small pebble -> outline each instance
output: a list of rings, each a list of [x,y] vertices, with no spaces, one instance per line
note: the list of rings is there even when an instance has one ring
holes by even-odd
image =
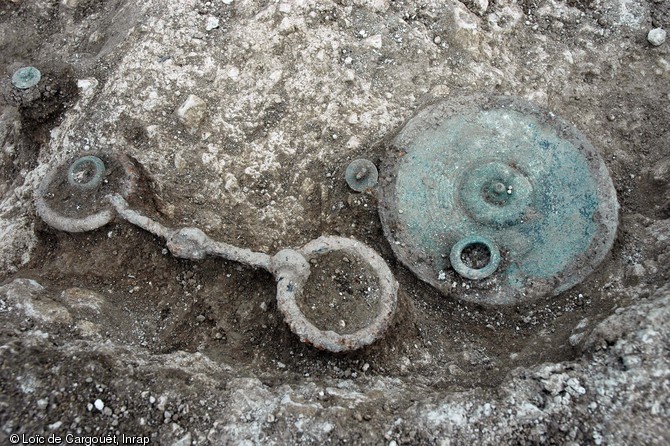
[[[211,16],[207,18],[206,25],[206,31],[210,31],[219,27],[220,23],[219,19],[216,17]]]
[[[665,42],[667,34],[665,30],[661,28],[655,28],[648,31],[647,39],[650,44],[654,46],[660,46]]]
[[[103,410],[105,406],[102,400],[100,399],[96,399],[94,403],[94,407],[99,411],[101,411]]]

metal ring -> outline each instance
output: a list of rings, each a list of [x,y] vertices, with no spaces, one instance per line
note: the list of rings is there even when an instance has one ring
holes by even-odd
[[[85,217],[77,218],[63,215],[51,206],[47,199],[50,187],[64,176],[65,167],[73,161],[67,161],[48,171],[35,193],[35,204],[37,213],[45,223],[58,230],[69,232],[84,232],[94,230],[107,224],[114,218],[115,213],[111,205],[99,211]],[[119,192],[122,197],[126,198],[136,191],[139,175],[135,166],[127,157],[120,155],[113,158],[119,163],[123,170],[124,177],[121,183]]]
[[[497,269],[501,260],[500,252],[498,248],[492,241],[485,237],[481,236],[468,236],[458,241],[452,248],[450,254],[450,259],[453,269],[460,275],[468,279],[475,280],[480,280],[491,276]],[[489,261],[483,268],[473,268],[465,264],[460,256],[466,248],[475,245],[483,245],[489,251],[490,255]]]
[[[68,182],[71,186],[86,189],[95,189],[101,182],[106,170],[103,161],[98,157],[88,155],[90,156],[85,156],[78,159],[72,163],[68,170]],[[79,182],[75,177],[75,172],[88,163],[93,163],[95,171],[92,177],[87,182]]]
[[[310,242],[298,251],[307,260],[316,256],[336,251],[341,251],[357,257],[369,265],[378,277],[380,290],[379,308],[375,317],[369,325],[353,333],[347,334],[340,334],[331,330],[321,330],[308,320],[297,304],[296,296],[303,291],[303,286],[309,275],[297,270],[293,275],[288,268],[283,269],[282,273],[277,275],[277,300],[278,306],[291,330],[299,336],[302,342],[312,345],[317,348],[334,352],[343,352],[355,350],[373,343],[382,336],[390,324],[397,306],[397,295],[398,285],[392,273],[382,257],[371,248],[360,242],[347,238],[323,236]]]

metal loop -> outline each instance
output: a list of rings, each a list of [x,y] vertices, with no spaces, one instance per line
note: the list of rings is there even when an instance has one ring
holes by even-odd
[[[452,248],[450,254],[450,258],[451,264],[455,271],[462,276],[468,279],[479,280],[489,277],[497,270],[501,260],[500,252],[498,248],[492,241],[485,237],[481,236],[469,236],[458,241]],[[483,245],[489,252],[490,257],[488,262],[483,268],[474,268],[465,264],[461,257],[464,250],[467,248],[476,245]]]
[[[101,182],[106,170],[104,163],[101,159],[95,156],[85,156],[78,159],[72,163],[68,170],[68,182],[71,186],[89,190],[97,187]],[[83,170],[82,168],[88,164],[92,164],[94,168],[93,175],[86,181],[82,182],[77,177]]]
[[[397,306],[397,296],[398,284],[386,263],[374,250],[362,243],[348,238],[323,236],[310,242],[299,250],[306,260],[324,254],[336,251],[342,251],[350,255],[355,256],[369,265],[376,274],[379,281],[380,293],[379,307],[376,315],[372,322],[364,328],[349,334],[340,334],[331,330],[321,330],[305,317],[298,305],[296,298],[303,290],[305,283],[309,278],[302,273],[291,274],[290,269],[284,269],[284,274],[277,276],[277,299],[278,307],[284,316],[292,331],[300,337],[301,341],[319,348],[333,352],[342,352],[356,350],[371,344],[381,337],[389,326]]]

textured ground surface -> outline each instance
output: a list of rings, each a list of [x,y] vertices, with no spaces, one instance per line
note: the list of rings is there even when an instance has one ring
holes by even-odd
[[[670,442],[670,287],[670,59],[669,44],[649,45],[646,33],[653,27],[670,28],[670,5],[664,1],[621,0],[567,1],[308,1],[11,0],[0,3],[0,234],[0,442],[6,445],[13,435],[143,435],[160,444],[661,444]],[[619,233],[611,254],[587,281],[556,298],[516,307],[484,308],[443,297],[399,265],[381,231],[375,194],[351,194],[342,177],[349,161],[363,156],[378,164],[384,153],[381,141],[423,105],[439,97],[468,92],[520,95],[556,112],[579,128],[603,155],[617,189],[621,209]],[[333,356],[302,345],[283,322],[275,304],[273,278],[257,270],[214,259],[191,263],[170,257],[162,241],[122,222],[92,232],[72,235],[51,229],[34,214],[33,194],[48,169],[82,149],[130,154],[143,168],[152,188],[142,199],[143,211],[171,226],[197,226],[216,239],[273,254],[283,247],[299,246],[324,233],[353,237],[370,245],[387,260],[400,284],[398,313],[386,338],[360,353]],[[44,77],[37,90],[21,95],[8,82],[14,70],[28,63],[39,67]]]

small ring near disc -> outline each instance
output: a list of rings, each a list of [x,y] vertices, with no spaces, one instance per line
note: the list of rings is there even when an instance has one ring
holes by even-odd
[[[501,257],[499,249],[490,239],[480,236],[469,236],[458,241],[452,248],[450,252],[450,257],[451,265],[458,274],[468,279],[475,280],[480,280],[491,276],[497,269],[501,261]],[[468,265],[463,261],[462,256],[465,250],[470,247],[474,247],[478,245],[482,246],[488,251],[489,257],[487,264],[480,268],[476,268]]]
[[[71,186],[86,189],[93,189],[100,185],[101,182],[106,170],[105,166],[102,160],[95,156],[84,156],[73,162],[68,170],[68,181]],[[87,174],[87,167],[91,166],[93,167],[93,172]]]
[[[378,182],[378,171],[374,163],[366,159],[356,159],[349,164],[345,173],[345,179],[349,187],[354,191],[361,192],[376,186]]]

